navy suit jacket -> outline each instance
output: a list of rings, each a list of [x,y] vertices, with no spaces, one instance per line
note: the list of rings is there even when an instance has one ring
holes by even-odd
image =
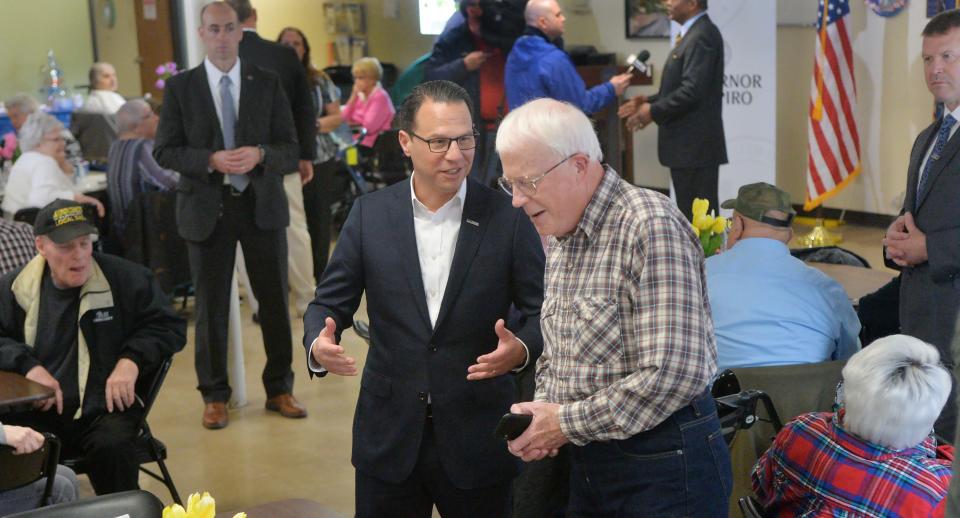
[[[672,168],[695,168],[716,166],[728,163],[722,117],[724,61],[724,45],[721,33],[706,14],[694,23],[678,45],[673,49],[663,66],[659,93],[648,98],[651,105],[651,114],[658,127],[658,156],[662,165]]]
[[[539,316],[543,295],[544,252],[528,216],[512,206],[508,197],[469,179],[462,220],[448,281],[435,327],[431,326],[422,280],[414,226],[410,179],[358,199],[350,212],[328,266],[304,318],[304,344],[307,349],[322,330],[326,316],[337,322],[337,336],[351,325],[362,295],[366,292],[371,341],[363,372],[353,428],[353,464],[362,472],[393,484],[408,478],[416,463],[425,423],[428,397],[432,400],[433,425],[443,468],[455,485],[466,490],[508,480],[516,474],[517,462],[492,434],[499,419],[516,399],[515,376],[508,374],[481,381],[467,381],[467,369],[481,355],[493,351],[498,341],[494,329],[496,319],[506,319],[512,303],[522,316],[513,330],[531,351],[528,367],[532,369],[542,350]]]

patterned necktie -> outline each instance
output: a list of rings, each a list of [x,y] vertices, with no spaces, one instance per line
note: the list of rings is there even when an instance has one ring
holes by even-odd
[[[921,199],[925,191],[930,173],[934,164],[940,157],[942,150],[949,138],[951,128],[957,121],[951,114],[947,114],[944,118],[937,135],[933,150],[922,171],[917,189],[917,200]]]
[[[221,103],[222,129],[224,148],[228,150],[236,148],[235,137],[236,113],[235,111],[233,96],[230,89],[231,83],[229,76],[225,75],[221,77],[219,86]],[[230,183],[238,192],[243,192],[249,184],[249,178],[245,175],[229,174],[228,177]]]

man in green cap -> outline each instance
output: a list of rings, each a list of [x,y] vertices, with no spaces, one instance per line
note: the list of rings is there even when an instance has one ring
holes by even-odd
[[[148,269],[121,258],[92,252],[97,230],[79,202],[59,199],[40,209],[34,227],[37,255],[25,265],[0,277],[0,371],[13,371],[53,390],[54,396],[39,403],[34,411],[4,415],[4,425],[18,425],[57,435],[62,442],[62,456],[82,459],[97,495],[138,488],[138,466],[135,445],[143,409],[136,401],[136,382],[156,369],[164,359],[182,349],[186,341],[186,322],[168,307],[167,299]]]
[[[760,182],[740,187],[737,198],[722,202],[722,208],[733,209],[732,226],[727,237],[727,250],[706,260],[708,293],[713,316],[720,369],[810,363],[848,358],[859,349],[860,323],[844,290],[836,281],[792,256],[787,245],[793,234],[790,225],[795,214],[787,193],[770,184]]]

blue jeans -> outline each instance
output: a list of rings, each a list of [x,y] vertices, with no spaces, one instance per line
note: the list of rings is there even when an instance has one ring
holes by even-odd
[[[572,448],[572,459],[568,516],[645,517],[679,516],[690,517],[726,517],[732,484],[732,474],[729,453],[722,436],[713,399],[708,390],[689,405],[679,410],[653,429],[638,434],[628,439],[589,443],[585,446]]]

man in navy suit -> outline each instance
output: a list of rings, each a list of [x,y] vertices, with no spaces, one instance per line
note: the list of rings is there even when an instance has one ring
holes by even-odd
[[[411,179],[358,199],[351,210],[329,264],[304,318],[304,341],[312,374],[357,375],[357,364],[339,344],[342,331],[353,324],[352,317],[366,291],[371,340],[354,420],[352,461],[356,469],[356,512],[359,517],[390,516],[429,517],[434,503],[442,516],[506,516],[510,484],[519,467],[492,434],[500,416],[508,411],[516,393],[513,372],[534,365],[543,345],[538,317],[543,296],[544,252],[529,218],[513,207],[508,197],[468,178],[476,145],[470,97],[464,89],[449,81],[430,81],[415,88],[399,110],[400,144],[415,166]],[[512,304],[521,315],[512,331],[503,326]]]

